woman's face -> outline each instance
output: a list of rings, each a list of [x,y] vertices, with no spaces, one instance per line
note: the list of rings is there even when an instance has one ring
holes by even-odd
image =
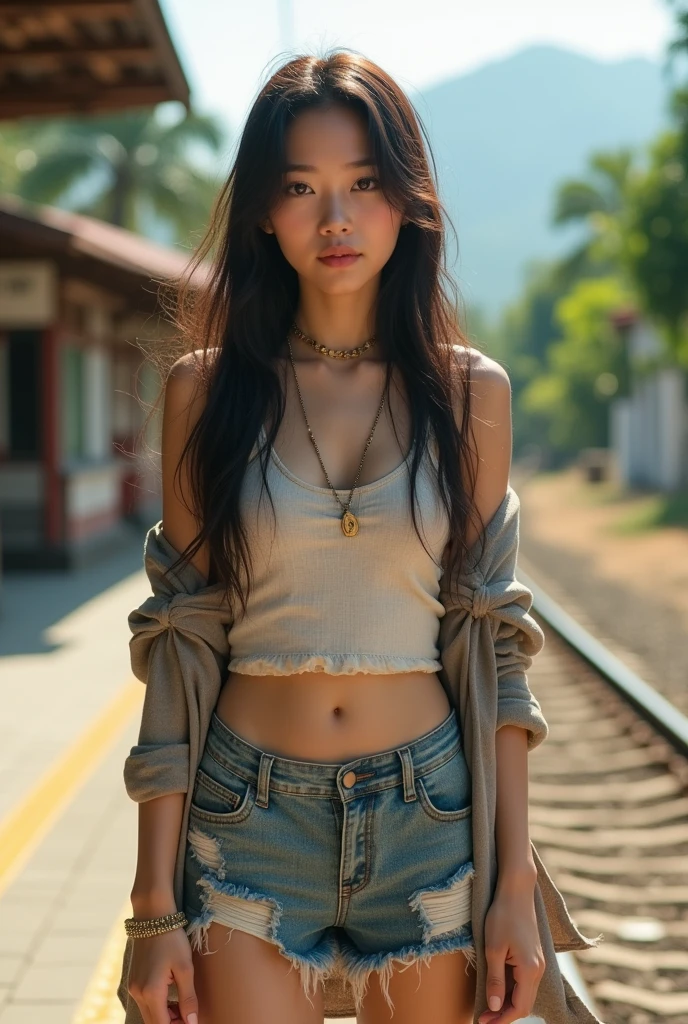
[[[287,171],[284,175],[281,198],[271,211],[264,230],[273,232],[286,259],[298,273],[300,279],[327,294],[344,294],[358,291],[380,272],[395,248],[403,215],[390,205],[380,189],[366,128],[359,114],[341,105],[302,112],[289,127],[286,137]],[[339,245],[350,246],[359,256],[331,266],[321,258],[323,251]]]

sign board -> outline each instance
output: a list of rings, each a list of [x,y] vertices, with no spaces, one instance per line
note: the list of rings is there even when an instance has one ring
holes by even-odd
[[[57,316],[57,271],[53,262],[46,260],[0,260],[0,328],[36,328],[48,326],[54,322]]]

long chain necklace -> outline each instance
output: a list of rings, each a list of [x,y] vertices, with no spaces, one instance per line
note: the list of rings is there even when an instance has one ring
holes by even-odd
[[[350,510],[350,505],[361,471],[365,457],[372,440],[373,434],[384,404],[384,390],[382,397],[372,429],[365,446],[356,477],[345,506],[341,501],[337,492],[331,483],[321,458],[319,450],[308,421],[299,385],[294,362],[291,344],[287,338],[291,363],[294,375],[298,396],[303,412],[310,439],[312,443],[328,484],[332,490],[337,501],[343,510],[343,514],[340,521],[342,531],[346,537],[355,537],[359,530],[359,520]]]
[[[333,349],[321,344],[301,331],[294,321],[290,328],[297,337],[309,344],[317,351],[332,358],[344,359],[355,358],[361,355],[375,343],[376,335],[374,334],[366,341],[360,345],[350,350]]]

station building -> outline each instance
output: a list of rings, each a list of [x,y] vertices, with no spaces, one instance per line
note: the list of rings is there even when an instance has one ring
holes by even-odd
[[[7,194],[0,197],[0,568],[67,568],[118,542],[131,519],[149,521],[160,509],[159,482],[154,463],[132,449],[145,412],[145,403],[159,386],[135,339],[165,342],[153,279],[176,277],[187,260],[183,253],[163,247],[108,224],[51,207],[28,205]],[[190,110],[190,88],[157,0],[79,0],[24,0],[1,7],[0,34],[3,74],[0,78],[0,121],[19,122],[24,118],[113,113],[175,100]],[[151,425],[150,445],[155,446],[155,423]]]
[[[186,266],[189,257],[110,224],[52,207],[28,205],[13,196],[0,196],[0,522],[3,568],[70,568],[130,535],[127,522],[150,523],[160,516],[160,471],[152,453],[159,451],[159,413],[151,420],[145,437],[138,438],[145,416],[161,385],[153,364],[144,358],[145,347],[172,342],[171,328],[162,315],[157,282],[177,278]]]

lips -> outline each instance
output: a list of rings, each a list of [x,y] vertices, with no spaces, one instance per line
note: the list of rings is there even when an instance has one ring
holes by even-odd
[[[320,262],[327,266],[337,268],[343,268],[354,264],[360,257],[360,255],[356,253],[338,256],[329,256],[319,257]]]
[[[335,245],[327,248],[320,253],[320,258],[332,256],[361,255],[354,249],[347,245]]]

